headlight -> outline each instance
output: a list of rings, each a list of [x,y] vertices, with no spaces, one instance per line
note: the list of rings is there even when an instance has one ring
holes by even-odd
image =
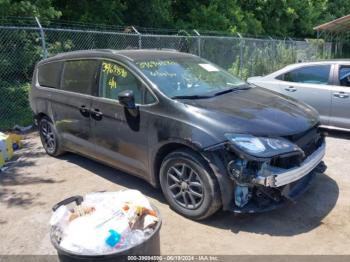
[[[241,134],[225,134],[225,136],[231,143],[235,148],[248,154],[257,157],[265,158],[266,157],[270,157],[281,154],[288,153],[296,151],[302,151],[298,146],[283,138],[256,137],[251,135]]]

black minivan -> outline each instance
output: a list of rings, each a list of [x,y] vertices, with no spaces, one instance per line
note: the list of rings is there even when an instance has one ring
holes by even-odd
[[[74,152],[99,161],[144,179],[155,187],[160,186],[166,199],[174,210],[192,219],[204,219],[220,209],[241,213],[270,210],[294,199],[306,190],[315,175],[326,170],[322,160],[325,153],[325,140],[318,127],[318,116],[313,108],[270,91],[250,85],[215,65],[194,55],[168,50],[87,50],[59,54],[39,62],[35,68],[30,96],[30,105],[36,117],[43,146],[49,155],[57,156],[66,151]]]

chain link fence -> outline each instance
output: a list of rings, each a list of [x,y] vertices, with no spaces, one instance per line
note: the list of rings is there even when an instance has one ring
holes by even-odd
[[[0,19],[0,130],[8,129],[16,125],[28,125],[32,123],[32,117],[27,98],[35,63],[44,58],[52,56],[58,53],[84,49],[114,49],[163,48],[174,49],[195,54],[215,63],[244,79],[254,75],[263,75],[274,71],[288,64],[300,61],[306,61],[329,58],[332,56],[332,45],[321,40],[312,40],[300,41],[289,39],[255,38],[243,37],[238,34],[234,36],[215,35],[211,32],[199,33],[195,30],[191,31],[158,31],[141,28],[127,27],[85,26],[73,24],[57,26],[45,20],[41,25],[39,20],[33,18],[18,20],[15,24]]]

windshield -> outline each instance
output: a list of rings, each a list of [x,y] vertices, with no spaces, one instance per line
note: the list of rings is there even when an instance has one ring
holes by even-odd
[[[202,97],[211,96],[219,94],[238,88],[246,83],[230,74],[226,71],[207,61],[196,57],[183,57],[179,58],[169,58],[162,60],[158,60],[136,61],[135,63],[150,80],[166,95],[171,98]]]

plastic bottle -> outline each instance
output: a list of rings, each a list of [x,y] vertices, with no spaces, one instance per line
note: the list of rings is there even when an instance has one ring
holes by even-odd
[[[127,245],[128,247],[132,247],[137,245],[141,243],[146,239],[145,234],[142,230],[136,229],[137,230],[132,230],[127,236]]]
[[[63,221],[68,222],[69,216],[70,216],[70,212],[66,206],[64,205],[63,205],[53,212],[53,213],[50,220],[50,225],[52,226],[57,225],[57,224],[62,222]]]
[[[50,221],[50,225],[55,227],[61,232],[63,232],[66,228],[67,227],[69,222],[69,218],[71,213],[65,205],[61,206],[52,214]]]

